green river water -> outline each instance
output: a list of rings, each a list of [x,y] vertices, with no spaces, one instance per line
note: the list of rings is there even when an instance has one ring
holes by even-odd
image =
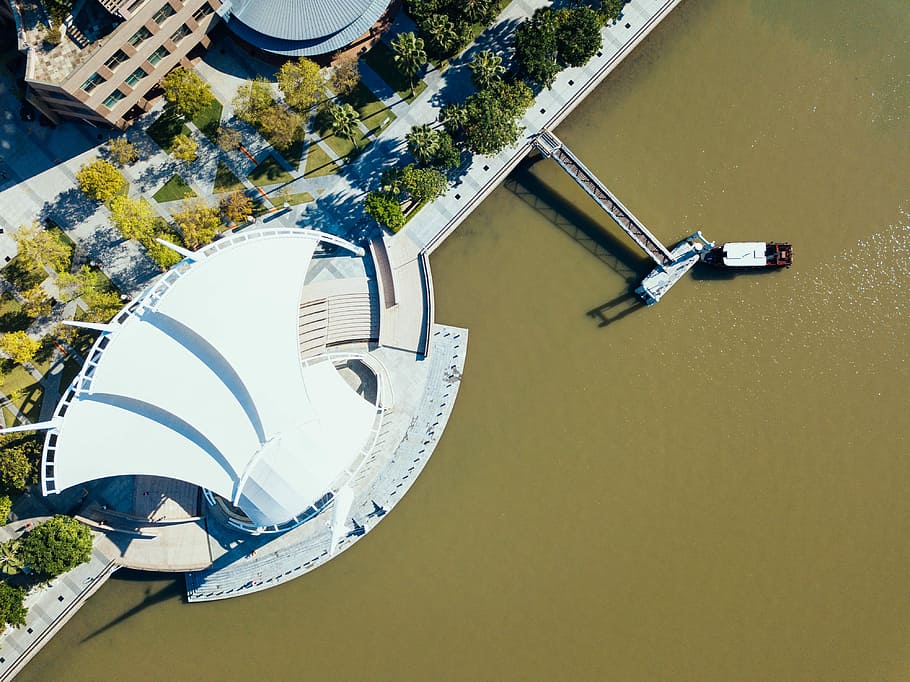
[[[670,243],[700,227],[712,240],[792,240],[796,266],[788,271],[723,278],[696,271],[652,309],[635,311],[602,328],[584,313],[627,292],[625,266],[644,272],[645,261],[551,161],[537,162],[519,176],[525,191],[557,208],[557,222],[606,230],[620,246],[597,259],[527,201],[502,187],[433,255],[438,320],[471,328],[468,362],[453,417],[427,469],[394,513],[356,547],[308,576],[254,596],[210,604],[184,605],[182,580],[115,576],[22,673],[21,680],[169,679],[660,680],[906,680],[910,674],[910,424],[907,418],[910,244],[910,11],[907,0],[795,2],[791,0],[686,0],[557,132],[655,234]]]

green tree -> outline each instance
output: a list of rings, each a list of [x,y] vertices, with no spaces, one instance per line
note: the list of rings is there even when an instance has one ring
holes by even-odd
[[[12,507],[12,499],[7,495],[0,495],[0,525],[6,524]]]
[[[20,541],[21,557],[25,565],[31,570],[38,574],[50,577],[54,577],[90,560],[92,548],[92,535],[88,528],[79,521],[64,515],[55,515],[34,528]]]
[[[30,225],[20,227],[13,236],[17,246],[18,257],[30,270],[42,270],[49,268],[56,272],[66,271],[70,266],[72,255],[72,247],[65,243],[56,235],[49,231],[43,229],[37,222]]]
[[[116,291],[104,290],[92,287],[85,289],[82,293],[81,298],[88,308],[88,312],[85,315],[85,319],[90,322],[107,323],[119,312],[124,305]]]
[[[174,137],[171,149],[171,153],[174,158],[181,160],[189,164],[196,160],[197,156],[198,144],[189,136],[181,133]]]
[[[113,197],[123,192],[127,186],[127,181],[116,167],[108,161],[99,159],[89,164],[83,165],[77,173],[76,178],[81,190],[90,198],[104,202],[110,201]]]
[[[495,18],[499,10],[499,6],[497,0],[462,0],[459,4],[462,16],[470,23],[490,24]]]
[[[138,148],[125,137],[119,137],[111,140],[108,144],[108,149],[110,157],[116,165],[122,167],[130,164],[134,162],[138,159]]]
[[[596,10],[602,23],[605,24],[616,19],[621,12],[627,0],[600,0],[599,5]]]
[[[406,32],[399,35],[390,42],[394,52],[393,60],[400,72],[409,78],[411,95],[413,96],[415,84],[414,77],[427,62],[427,57],[423,39],[416,37],[413,32]]]
[[[261,115],[275,104],[275,99],[271,83],[265,79],[260,77],[249,81],[238,87],[238,92],[233,101],[233,106],[238,117],[252,124],[257,125]]]
[[[32,477],[34,469],[27,448],[12,446],[0,449],[0,482],[4,489],[17,492],[25,489]]]
[[[438,118],[443,125],[445,129],[450,135],[460,137],[463,133],[468,120],[467,115],[467,110],[464,104],[457,103],[453,103],[444,106],[441,110]]]
[[[259,119],[259,125],[271,144],[276,148],[283,151],[289,149],[303,134],[303,122],[301,116],[287,107],[280,105],[275,105],[262,113]]]
[[[550,87],[561,69],[557,61],[557,41],[556,36],[559,25],[558,13],[550,8],[540,8],[528,19],[519,26],[515,33],[514,42],[516,58],[524,74],[532,81],[544,87]]]
[[[33,339],[24,331],[15,331],[4,333],[0,339],[0,349],[9,355],[16,364],[23,364],[31,362],[40,347],[39,341]]]
[[[380,185],[382,193],[386,194],[397,199],[401,198],[405,191],[403,180],[403,169],[396,166],[384,170],[380,176]]]
[[[374,220],[383,225],[396,232],[405,224],[404,216],[399,201],[394,197],[384,192],[379,191],[375,191],[368,194],[364,204],[365,210]]]
[[[295,61],[287,61],[280,68],[277,75],[278,86],[284,96],[285,102],[296,109],[306,112],[319,98],[324,96],[326,82],[318,65],[304,56]]]
[[[420,203],[434,199],[442,194],[445,190],[447,183],[445,176],[436,169],[428,168],[420,168],[412,163],[403,169],[402,178],[404,188],[414,199]]]
[[[430,162],[433,167],[443,170],[453,169],[459,166],[461,162],[461,151],[457,146],[451,134],[444,130],[438,132],[438,142],[436,151],[434,156]]]
[[[20,572],[24,564],[19,555],[19,540],[11,540],[0,544],[0,573],[9,576],[14,575]],[[4,515],[2,523],[6,524]]]
[[[330,84],[333,91],[339,95],[346,95],[352,93],[360,82],[359,61],[358,57],[354,54],[350,52],[345,54],[337,60],[334,66],[330,80]]]
[[[187,119],[191,119],[207,107],[214,99],[209,85],[195,72],[182,67],[177,67],[165,76],[160,83],[169,107],[177,114]]]
[[[217,135],[217,143],[220,148],[225,151],[231,151],[239,148],[241,144],[241,133],[236,129],[231,127],[223,126],[218,128]]]
[[[602,46],[601,26],[596,12],[589,7],[580,6],[559,11],[560,23],[556,33],[557,50],[560,59],[569,66],[578,67],[587,63]]]
[[[22,293],[24,300],[23,308],[28,315],[35,318],[50,316],[52,309],[52,300],[39,284]]]
[[[422,27],[428,39],[428,46],[433,53],[441,57],[447,56],[453,53],[458,45],[460,37],[455,25],[448,16],[441,14],[432,14],[423,22]]]
[[[151,239],[155,229],[156,214],[145,199],[136,199],[126,196],[117,196],[110,203],[111,221],[127,239],[136,239],[140,241]]]
[[[59,25],[65,20],[72,10],[73,0],[44,0],[45,7],[52,24]]]
[[[219,207],[222,215],[231,223],[241,223],[246,221],[247,216],[252,215],[253,203],[249,196],[242,191],[236,191],[226,195],[220,200]]]
[[[472,152],[490,156],[515,143],[521,133],[521,129],[517,121],[533,100],[533,95],[527,85],[522,82],[511,84],[502,83],[471,95],[466,102],[466,120],[464,134],[466,147]]]
[[[329,111],[331,119],[331,127],[332,131],[336,136],[345,137],[349,139],[355,149],[359,148],[357,144],[355,136],[359,129],[360,118],[358,113],[349,102],[341,105],[333,105]]]
[[[502,64],[502,57],[489,50],[484,50],[477,53],[469,64],[473,83],[478,90],[482,90],[501,80],[506,68]]]
[[[428,166],[439,150],[439,132],[435,130],[426,124],[414,126],[406,136],[408,150],[418,163]]]
[[[20,587],[15,587],[5,582],[0,582],[0,617],[5,624],[17,627],[25,624],[28,611],[24,604],[26,593],[25,589]]]
[[[183,204],[183,209],[179,212],[172,215],[180,229],[184,243],[187,247],[194,250],[211,242],[223,226],[219,218],[217,209],[209,206],[202,199],[184,199]]]

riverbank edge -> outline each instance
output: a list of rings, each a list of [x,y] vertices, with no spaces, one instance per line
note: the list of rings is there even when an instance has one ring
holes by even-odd
[[[459,187],[450,189],[441,199],[428,206],[398,234],[408,236],[427,255],[432,254],[479,205],[497,188],[533,148],[533,140],[540,131],[555,127],[571,114],[574,110],[683,0],[665,0],[629,38],[610,53],[606,37],[602,56],[593,58],[587,66],[563,71],[552,88],[542,91],[522,121],[525,128],[524,138],[520,144],[493,158],[476,156]],[[452,212],[446,210],[453,203],[459,206],[439,230],[427,232],[425,226],[437,216]],[[468,198],[460,197],[465,184],[475,184],[479,187]],[[595,70],[580,82],[578,73],[589,69]],[[555,106],[559,107],[549,117],[544,118],[548,107]],[[483,182],[482,177],[488,175],[493,164],[500,166]],[[562,94],[571,93],[563,102]],[[605,38],[611,28],[604,28]]]

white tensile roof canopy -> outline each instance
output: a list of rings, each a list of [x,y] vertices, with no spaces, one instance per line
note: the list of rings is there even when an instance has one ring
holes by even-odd
[[[295,517],[339,483],[368,440],[377,409],[351,389],[328,359],[302,366],[298,346],[298,321],[301,290],[318,239],[305,233],[286,232],[275,236],[226,240],[189,265],[185,263],[140,297],[128,318],[114,324],[96,367],[85,369],[86,378],[57,425],[52,484],[44,489],[58,491],[84,482],[110,476],[144,474],[184,480],[209,489],[240,507],[259,526],[279,525]]]

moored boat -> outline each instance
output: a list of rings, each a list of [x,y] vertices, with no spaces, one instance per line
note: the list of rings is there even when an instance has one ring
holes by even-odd
[[[792,244],[773,242],[727,242],[714,247],[702,253],[701,260],[708,265],[724,268],[767,268],[788,267],[792,266]]]

